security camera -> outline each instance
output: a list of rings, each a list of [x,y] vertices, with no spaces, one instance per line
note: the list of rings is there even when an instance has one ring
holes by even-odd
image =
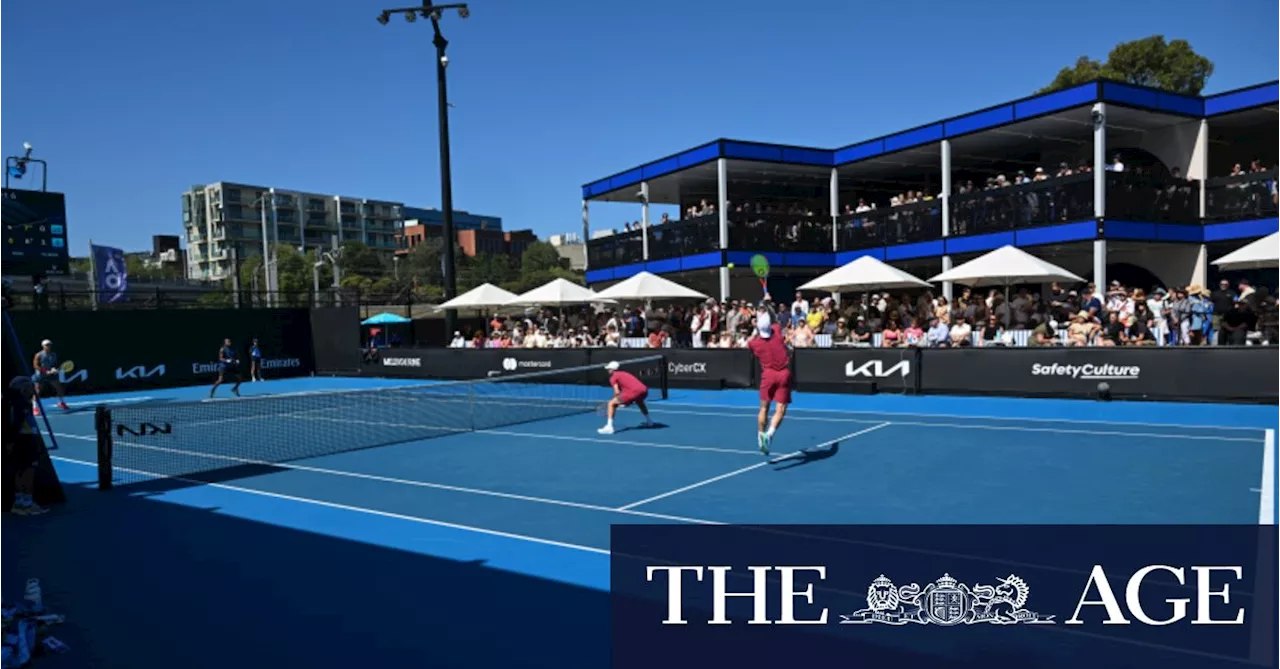
[[[449,63],[449,60],[447,56],[441,56],[440,58],[440,62],[442,66],[447,67]]]
[[[24,150],[30,152],[33,148],[32,144],[29,142],[24,142],[23,145]]]
[[[635,195],[636,199],[643,203],[643,202],[647,202],[647,198],[644,190],[638,190]]]
[[[1105,114],[1101,110],[1095,109],[1091,111],[1091,120],[1094,127],[1101,127],[1105,121]]]
[[[439,10],[435,10],[430,13],[429,17],[432,21],[439,22],[442,18],[442,14]]]
[[[382,25],[387,25],[390,19],[389,13],[384,11],[377,16],[377,21]]]
[[[458,8],[458,14],[460,18],[464,19],[469,18],[470,14],[469,8],[465,5]]]

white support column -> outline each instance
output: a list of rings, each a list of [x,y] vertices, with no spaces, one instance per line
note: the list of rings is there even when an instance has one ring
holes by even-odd
[[[1093,162],[1094,178],[1094,216],[1100,224],[1105,224],[1106,206],[1106,103],[1096,103],[1093,107],[1092,111],[1094,150]],[[1105,239],[1095,239],[1093,251],[1093,280],[1099,292],[1105,294],[1107,283],[1107,244]]]
[[[838,170],[832,167],[829,186],[830,198],[830,210],[832,226],[832,249],[834,253],[839,251],[838,237],[840,208],[839,183]]]
[[[589,260],[589,256],[586,245],[590,238],[589,217],[589,212],[588,201],[584,199],[582,203],[581,215],[582,219],[582,243],[584,246],[583,254],[584,253],[583,265],[585,270],[590,268]]]
[[[649,190],[647,181],[641,182],[639,195],[641,202],[642,216],[641,220],[642,228],[642,257],[646,262],[649,258]]]
[[[945,245],[946,239],[950,234],[950,210],[949,203],[952,186],[951,163],[951,146],[949,140],[943,139],[940,146],[941,160],[941,173],[942,191],[940,195],[942,216],[942,235]],[[942,287],[943,295],[949,303],[953,300],[953,282],[945,281]],[[949,271],[952,267],[952,259],[945,251],[942,257],[942,272]]]
[[[1198,205],[1198,213],[1202,221],[1207,214],[1207,197],[1206,186],[1209,175],[1208,157],[1209,149],[1209,125],[1207,119],[1202,119],[1199,126],[1190,168],[1188,170],[1188,178],[1199,180]],[[1207,245],[1200,244],[1197,259],[1193,274],[1193,282],[1204,286],[1208,286],[1207,272],[1208,268]]]
[[[721,158],[717,160],[718,187],[717,210],[719,218],[719,245],[722,250],[727,250],[728,244],[728,226],[727,159]],[[720,300],[728,300],[730,291],[730,271],[725,265],[719,268]]]
[[[717,210],[719,215],[719,242],[721,250],[728,249],[728,224],[727,159],[721,158],[717,162],[718,186]]]

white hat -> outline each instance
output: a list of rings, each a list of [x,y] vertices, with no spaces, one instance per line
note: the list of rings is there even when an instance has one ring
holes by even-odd
[[[611,372],[619,370],[619,363],[615,360],[616,361],[611,361],[605,365],[605,369]]]
[[[772,335],[772,321],[768,312],[761,312],[757,318],[757,327],[759,335],[763,338],[770,338]]]
[[[44,339],[41,344],[42,348],[44,346],[48,346],[52,345],[52,341],[48,339]]]

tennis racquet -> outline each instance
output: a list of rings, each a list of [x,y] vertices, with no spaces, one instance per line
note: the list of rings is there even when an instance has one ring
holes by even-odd
[[[760,280],[764,295],[767,296],[769,292],[767,282],[770,269],[766,257],[761,254],[756,254],[751,259],[750,264],[753,272]]]
[[[75,368],[74,362],[69,360],[62,362],[58,369],[62,372],[65,373],[71,373]]]

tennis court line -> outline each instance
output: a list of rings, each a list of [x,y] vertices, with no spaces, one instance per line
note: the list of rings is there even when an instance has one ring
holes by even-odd
[[[123,446],[241,464],[247,464],[301,471],[431,489],[470,494],[608,513],[622,513],[638,517],[687,523],[719,525],[723,523],[679,516],[638,511],[620,510],[612,507],[474,488],[370,474],[288,463],[278,463],[221,455],[200,453],[121,441],[114,441],[115,446]],[[58,434],[67,438],[96,441],[96,437],[68,434]],[[167,476],[151,472],[142,472],[150,476],[186,480],[175,476]],[[113,467],[122,471],[134,471],[124,467]]]
[[[797,451],[791,454],[776,459],[768,460],[679,488],[669,491],[617,508],[618,512],[629,512],[636,507],[698,488],[769,465],[776,464],[783,460],[800,454],[805,451]],[[819,446],[817,448],[862,435],[888,426],[893,423],[884,422],[877,425],[837,438]]]
[[[1054,433],[1059,434],[1079,434],[1093,436],[1118,436],[1230,442],[1257,443],[1257,437],[1239,437],[1208,435],[1190,435],[1173,432],[1165,433],[1113,431],[1001,425],[975,425],[959,423],[946,423],[893,420],[893,425],[946,428]],[[663,414],[738,417],[754,417],[757,410],[745,407],[733,407],[744,410],[740,413],[710,412],[702,411],[675,411],[663,409],[670,404],[656,404],[654,415],[659,416]],[[870,419],[797,416],[790,410],[787,415],[787,420],[841,423],[868,423],[877,421]],[[882,414],[883,418],[891,417],[895,414]]]
[[[789,410],[789,416],[799,412],[871,415],[888,419],[898,417],[943,418],[974,420],[989,420],[1011,422],[1021,421],[1058,423],[1095,424],[1117,427],[1133,426],[1138,427],[1172,427],[1194,429],[1247,431],[1260,432],[1265,428],[1215,425],[1191,425],[1148,422],[1092,420],[1081,421],[1067,418],[1060,419],[1037,417],[948,414],[832,409],[797,407],[793,404]],[[694,402],[683,402],[663,401],[662,406],[679,406],[755,410],[755,407],[744,405],[707,404]],[[900,424],[895,419],[894,424]]]
[[[1260,487],[1259,514],[1259,525],[1271,525],[1276,523],[1276,479],[1277,475],[1276,464],[1276,434],[1274,429],[1265,429],[1262,468],[1262,478]]]
[[[609,550],[537,537],[454,523],[444,521],[302,497],[219,483],[211,483],[178,477],[168,476],[140,470],[119,468],[123,471],[156,479],[166,479],[301,503],[431,525],[553,546],[606,555],[610,554]],[[97,468],[97,464],[81,460],[52,455],[50,459]]]
[[[139,470],[122,470],[132,473],[161,479],[165,478],[237,492],[351,512],[360,513],[457,530],[608,556],[612,554],[610,550],[497,530],[343,504],[219,483],[209,483],[176,477],[165,476]],[[1058,626],[1042,626],[1035,629],[1054,630],[1074,635],[1131,645],[1214,659],[1225,660],[1241,664],[1257,664],[1250,659],[1170,646],[1121,637],[1106,635]],[[55,460],[97,468],[95,463],[58,456],[50,456]],[[962,556],[968,559],[995,562],[1008,562],[997,559]],[[911,552],[933,552],[894,546],[887,546]],[[619,554],[629,558],[648,559],[642,556]],[[702,524],[722,524],[709,521],[698,521]],[[858,594],[835,590],[839,594]]]
[[[85,401],[67,402],[68,406],[74,407],[87,406],[96,406],[104,404],[116,404],[140,402],[150,400],[155,398],[151,396],[142,396],[139,397],[107,399],[92,401]]]

